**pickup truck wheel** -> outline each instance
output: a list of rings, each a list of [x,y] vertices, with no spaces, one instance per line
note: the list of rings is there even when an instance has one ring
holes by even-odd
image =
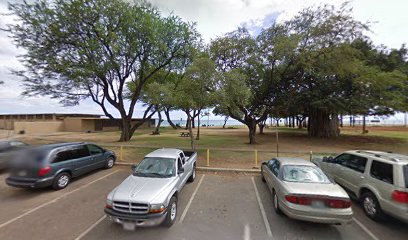
[[[281,214],[282,213],[280,209],[279,204],[278,198],[276,194],[275,190],[273,190],[273,203],[274,209],[277,214]]]
[[[113,167],[115,162],[114,158],[113,157],[109,157],[106,162],[105,167],[105,169],[109,169]]]
[[[188,182],[194,182],[194,181],[196,177],[196,165],[194,164],[192,172],[189,178],[188,177]]]
[[[56,178],[55,178],[52,186],[54,190],[58,190],[63,189],[69,184],[71,178],[70,174],[66,173],[67,172],[63,172],[59,174],[58,174]]]
[[[165,219],[163,223],[163,227],[164,226],[168,228],[169,228],[175,223],[177,216],[177,199],[174,195],[170,200],[167,210],[167,214]]]
[[[364,192],[362,196],[362,201],[364,212],[365,212],[367,216],[376,221],[380,221],[384,219],[384,215],[385,216],[377,199],[373,193],[371,192]]]

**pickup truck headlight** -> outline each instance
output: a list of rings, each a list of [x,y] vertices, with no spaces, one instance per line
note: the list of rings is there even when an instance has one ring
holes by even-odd
[[[150,206],[149,213],[160,213],[166,210],[166,207],[162,204],[153,204]]]
[[[106,201],[106,208],[110,208],[111,210],[113,202],[111,199],[107,198]]]

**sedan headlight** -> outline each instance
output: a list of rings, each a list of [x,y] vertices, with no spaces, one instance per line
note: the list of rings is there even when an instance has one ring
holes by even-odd
[[[150,206],[149,213],[160,213],[166,210],[166,206],[165,208],[164,204],[151,204]]]

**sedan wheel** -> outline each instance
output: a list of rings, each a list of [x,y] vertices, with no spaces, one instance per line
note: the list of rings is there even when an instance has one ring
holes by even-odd
[[[273,190],[273,201],[274,209],[276,213],[281,214],[281,210],[280,210],[278,198],[276,194],[275,190]]]
[[[106,163],[105,168],[108,169],[112,168],[114,166],[115,160],[111,157],[109,158],[108,159]]]

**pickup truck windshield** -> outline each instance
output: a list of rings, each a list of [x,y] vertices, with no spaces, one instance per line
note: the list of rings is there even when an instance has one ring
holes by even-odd
[[[286,181],[292,182],[313,183],[332,183],[329,179],[319,168],[310,166],[287,165],[283,167],[283,180]]]
[[[142,161],[133,172],[133,175],[137,176],[146,177],[170,177],[175,175],[175,159],[165,158],[157,158],[149,157],[151,158],[146,158],[142,160]]]

